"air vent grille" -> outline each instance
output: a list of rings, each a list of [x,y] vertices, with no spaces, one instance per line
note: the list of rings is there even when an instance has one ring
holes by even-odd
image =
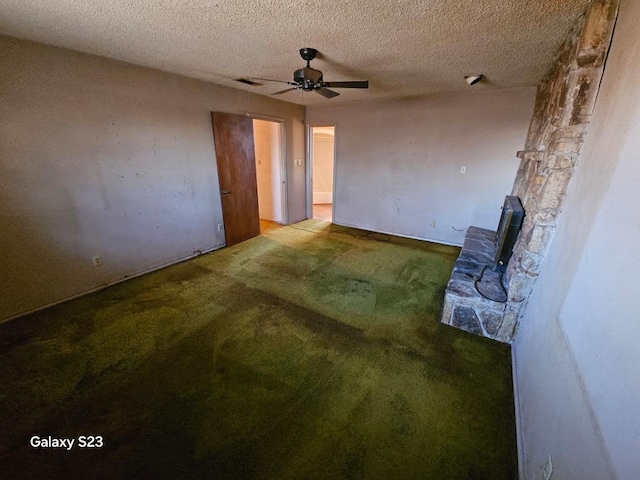
[[[257,82],[244,78],[237,78],[239,79],[235,79],[235,81],[246,84],[252,86],[260,86],[264,84]]]

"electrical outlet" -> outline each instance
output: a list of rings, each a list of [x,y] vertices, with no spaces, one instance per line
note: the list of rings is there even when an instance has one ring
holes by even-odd
[[[223,224],[219,223],[218,225],[217,223],[217,231],[220,232],[222,231]]]
[[[436,222],[435,220],[431,220],[430,223],[430,227],[434,227],[436,226]]]
[[[465,174],[466,172],[466,166],[461,166],[460,168],[460,172],[461,174]]]
[[[103,265],[103,261],[100,255],[97,255],[92,257],[93,263],[95,267],[98,267]]]
[[[541,479],[544,480],[548,480],[551,478],[553,471],[552,459],[550,453],[546,462],[543,466],[541,472]]]

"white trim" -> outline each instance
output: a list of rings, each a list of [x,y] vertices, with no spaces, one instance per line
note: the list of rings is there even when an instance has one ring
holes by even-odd
[[[424,241],[437,244],[458,247],[464,246],[460,243],[452,243],[434,239],[415,236],[394,232],[383,230],[374,230],[369,227],[352,224],[339,223],[333,222],[335,225],[364,230],[375,233],[390,235],[398,237]]]
[[[519,480],[525,480],[524,446],[521,411],[519,400],[517,374],[515,350],[513,344],[511,344],[511,356],[512,372],[513,392],[515,415],[516,439],[518,470],[518,476]]]
[[[307,123],[305,131],[306,142],[305,181],[305,195],[306,211],[305,215],[307,219],[313,218],[313,206],[312,193],[313,189],[312,180],[312,167],[313,163],[312,158],[312,125]]]
[[[313,195],[313,204],[328,204],[333,203],[333,195],[331,191],[323,192],[314,191],[312,195]]]
[[[280,184],[281,192],[281,216],[283,225],[289,225],[289,220],[287,174],[287,164],[286,160],[287,156],[286,143],[286,119],[249,112],[245,115],[255,120],[260,120],[267,121],[279,124],[280,148],[280,172],[281,180]]]
[[[260,114],[252,112],[246,112],[246,116],[247,116],[254,119],[261,120],[283,123],[285,122],[285,119],[280,117],[275,117],[267,115]]]
[[[286,129],[286,122],[284,119],[280,124],[281,158],[281,184],[282,192],[281,190],[282,212],[282,222],[285,226],[289,224],[288,192],[287,177],[287,168]]]
[[[338,127],[337,123],[330,124],[326,123],[311,124],[306,124],[307,158],[306,161],[306,215],[308,219],[313,218],[313,205],[314,201],[312,172],[313,162],[313,150],[312,146],[313,140],[313,127],[334,127],[334,135],[333,139],[334,143],[333,162],[333,185],[331,202],[332,206],[332,224],[335,217],[335,204],[337,173],[336,167],[337,163],[337,141]]]
[[[333,125],[334,129],[334,134],[333,139],[334,143],[333,164],[332,201],[332,213],[331,220],[333,224],[335,217],[335,208],[337,185],[337,173],[338,153],[337,149],[338,141],[337,143],[338,135],[338,130],[337,125]]]

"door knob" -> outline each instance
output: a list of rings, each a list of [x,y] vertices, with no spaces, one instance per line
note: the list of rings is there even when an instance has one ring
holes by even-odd
[[[225,189],[221,191],[221,193],[227,195],[225,194],[229,194],[233,193],[229,190]]]

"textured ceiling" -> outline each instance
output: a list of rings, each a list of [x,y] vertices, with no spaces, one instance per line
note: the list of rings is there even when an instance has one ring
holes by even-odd
[[[341,96],[328,100],[313,92],[293,91],[277,98],[305,105],[328,105],[388,98],[401,98],[472,89],[517,87],[536,85],[547,71],[558,47],[566,37],[571,25],[587,6],[586,0],[227,0],[0,0],[0,33],[99,55],[267,95],[287,87],[281,84],[265,82],[262,86],[252,87],[233,81],[240,77],[260,77],[290,80],[294,70],[305,65],[298,52],[301,47],[317,48],[320,53],[310,66],[323,71],[325,81],[370,80],[369,90],[339,90]],[[463,80],[464,75],[482,73],[487,78],[471,88]]]

